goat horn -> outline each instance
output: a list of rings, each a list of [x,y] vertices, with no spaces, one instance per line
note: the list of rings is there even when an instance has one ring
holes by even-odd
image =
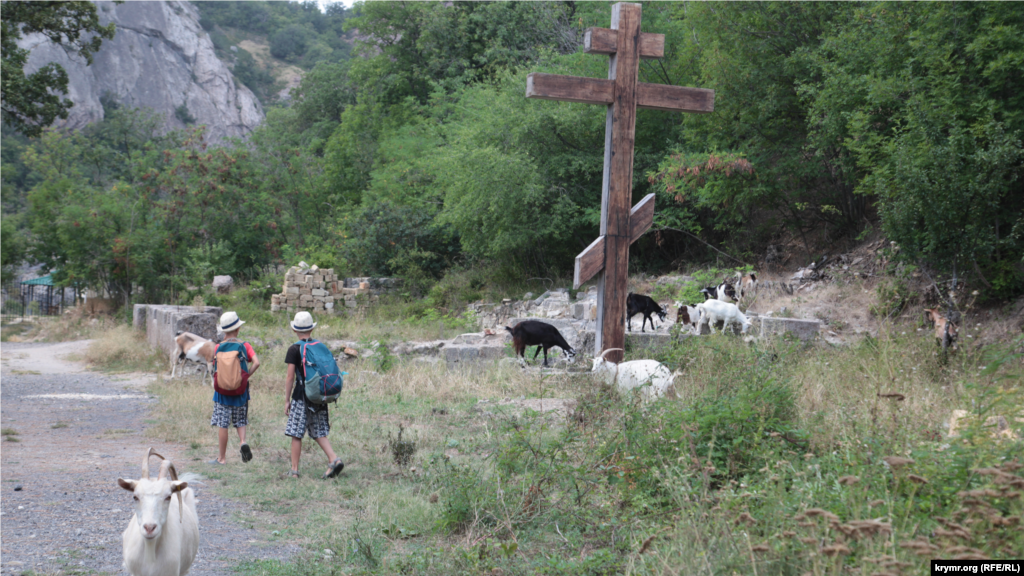
[[[175,468],[170,460],[163,459],[160,465],[158,476],[158,480],[164,479],[169,471],[171,480],[177,481],[178,480]]]
[[[614,351],[625,351],[621,348],[611,348],[603,351],[600,356],[602,359],[606,359],[605,356],[608,353]]]
[[[149,463],[150,457],[154,455],[164,460],[163,456],[155,452],[155,448],[151,447],[147,453],[142,464],[142,479],[150,479],[149,472]]]
[[[162,460],[160,466],[158,476],[158,480],[164,480],[169,471],[170,480],[177,481],[178,479],[174,466],[172,462],[160,456]],[[179,523],[183,522],[183,504],[181,491],[177,489],[176,494],[179,506]]]

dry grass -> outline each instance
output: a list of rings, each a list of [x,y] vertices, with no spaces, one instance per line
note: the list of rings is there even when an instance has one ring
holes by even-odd
[[[118,321],[112,316],[105,314],[90,315],[81,308],[70,308],[64,314],[54,317],[42,317],[38,318],[32,330],[21,339],[48,342],[60,342],[90,339],[105,334],[119,325]]]
[[[157,422],[148,432],[162,439],[192,446],[193,463],[180,468],[201,471],[222,493],[245,500],[261,515],[260,527],[273,539],[280,538],[317,548],[331,547],[346,562],[357,552],[333,539],[360,529],[368,536],[390,526],[420,534],[418,543],[445,545],[445,536],[435,531],[438,509],[423,490],[421,478],[432,457],[442,454],[473,466],[483,465],[482,447],[490,428],[471,411],[478,399],[495,399],[539,392],[551,395],[576,393],[568,378],[547,378],[508,365],[487,370],[448,371],[445,365],[402,360],[384,374],[377,373],[369,359],[348,362],[341,368],[348,372],[340,403],[330,405],[332,430],[328,438],[347,466],[337,482],[319,480],[327,464],[322,452],[310,439],[304,440],[299,480],[286,477],[290,439],[283,434],[286,419],[283,370],[261,370],[253,377],[249,410],[248,442],[256,455],[252,462],[241,465],[235,433],[231,432],[227,466],[202,465],[216,453],[216,432],[209,427],[213,391],[196,377],[157,382],[149,388],[162,399]],[[405,427],[403,439],[416,441],[417,451],[407,466],[399,468],[387,447],[388,433],[397,433],[400,425]],[[266,367],[283,366],[284,346],[266,351],[261,359]]]
[[[132,371],[157,371],[165,367],[166,359],[164,355],[150,347],[144,334],[124,325],[119,325],[98,335],[90,344],[85,352],[85,361],[91,365],[105,370],[121,372]]]

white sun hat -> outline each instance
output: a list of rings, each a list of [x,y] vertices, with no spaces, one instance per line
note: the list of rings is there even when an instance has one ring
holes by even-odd
[[[220,318],[220,323],[217,329],[223,332],[229,332],[240,328],[245,322],[240,320],[234,311],[224,312]]]
[[[291,323],[291,328],[297,332],[308,332],[315,328],[317,324],[313,319],[310,313],[306,311],[298,311],[295,316],[294,319]]]

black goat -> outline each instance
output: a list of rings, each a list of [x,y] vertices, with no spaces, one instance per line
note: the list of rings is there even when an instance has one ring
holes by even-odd
[[[645,332],[646,323],[649,319],[653,329],[656,329],[651,314],[657,314],[664,323],[667,312],[651,298],[645,295],[629,293],[627,299],[627,327],[631,332],[631,320],[633,316],[639,313],[643,314],[642,332]]]
[[[725,302],[733,301],[734,302],[738,301],[735,289],[731,284],[724,282],[718,285],[706,287],[700,290],[700,293],[704,295],[705,301],[711,299],[716,299]]]
[[[526,320],[518,323],[514,328],[504,327],[511,333],[513,340],[513,345],[516,355],[520,358],[520,362],[525,368],[525,351],[527,346],[538,346],[533,358],[535,360],[543,348],[544,354],[544,366],[548,366],[548,349],[555,346],[562,348],[571,362],[577,353],[565,340],[555,326],[536,320]]]

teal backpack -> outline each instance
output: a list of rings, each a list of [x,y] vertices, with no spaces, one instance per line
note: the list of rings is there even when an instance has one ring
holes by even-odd
[[[337,401],[343,387],[343,376],[348,372],[341,372],[332,354],[327,346],[317,341],[300,341],[295,344],[300,346],[303,374],[305,381],[305,394],[308,401],[314,404],[325,404]]]

